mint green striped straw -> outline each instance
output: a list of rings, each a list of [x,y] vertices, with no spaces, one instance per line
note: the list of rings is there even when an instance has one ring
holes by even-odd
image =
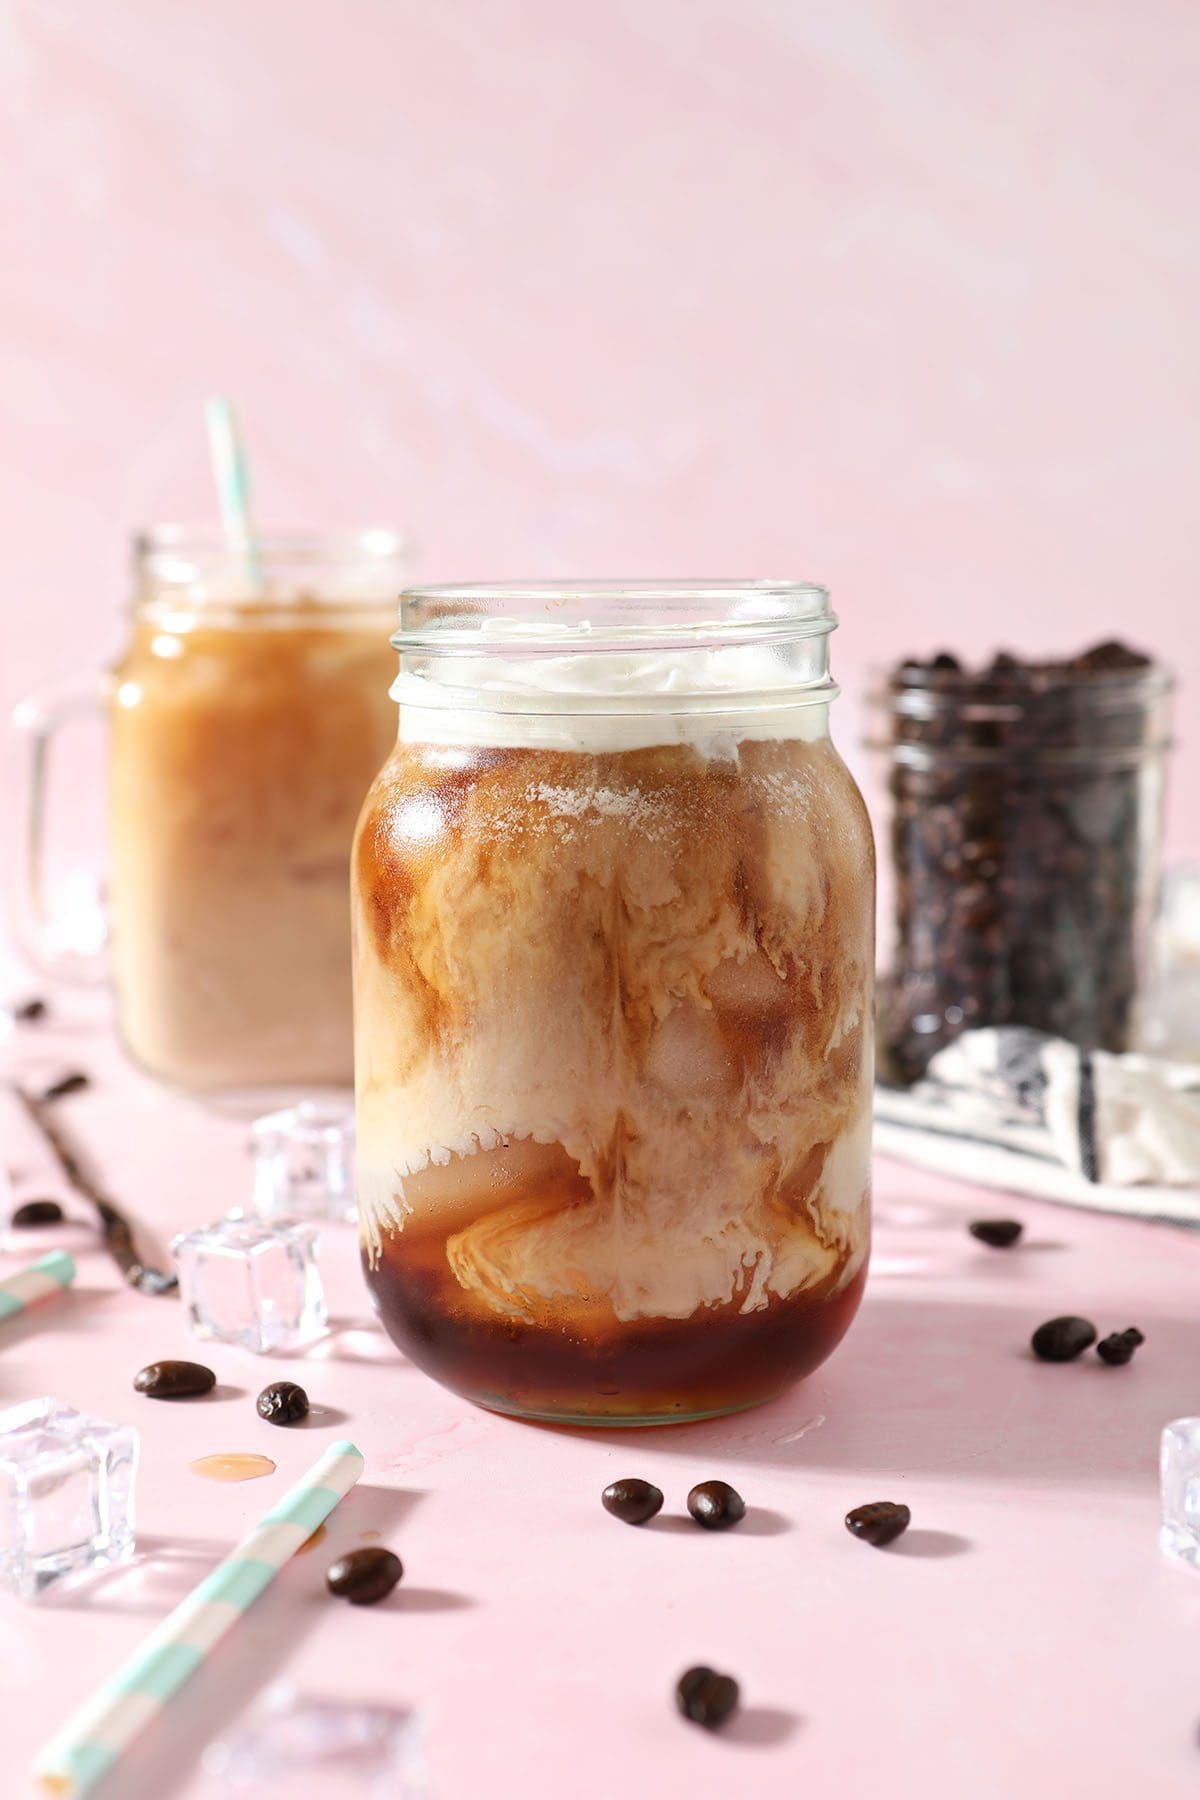
[[[187,1596],[51,1741],[34,1762],[33,1772],[44,1793],[73,1797],[85,1794],[113,1765],[150,1720],[159,1714],[219,1641],[358,1480],[365,1464],[361,1452],[347,1440],[333,1444],[304,1476],[264,1517],[233,1552]]]
[[[225,396],[211,396],[206,403],[206,420],[213,473],[223,525],[232,546],[243,558],[245,575],[252,592],[259,593],[264,585],[257,537],[252,523],[248,464],[232,403]]]
[[[0,1281],[0,1321],[24,1312],[27,1308],[68,1288],[75,1280],[77,1271],[74,1259],[67,1252],[55,1251],[45,1255],[15,1274]]]

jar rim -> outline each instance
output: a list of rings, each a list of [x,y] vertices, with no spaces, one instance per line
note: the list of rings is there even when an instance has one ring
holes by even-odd
[[[317,563],[350,557],[384,559],[409,555],[413,542],[403,530],[394,526],[370,525],[317,529],[301,527],[269,527],[255,532],[254,547],[260,557],[296,563]],[[245,557],[246,545],[233,539],[219,524],[196,525],[179,522],[156,522],[133,532],[132,553],[138,567],[153,559],[177,557],[181,563],[227,562]]]
[[[1162,662],[1152,660],[1123,668],[1072,669],[1064,664],[1043,666],[1031,680],[1028,674],[919,671],[908,677],[902,669],[873,666],[869,672],[866,704],[908,717],[929,719],[954,714],[973,723],[993,720],[1000,723],[1016,720],[1025,713],[1068,698],[1082,710],[1098,712],[1128,706],[1133,699],[1158,697],[1172,692],[1176,684],[1174,672]]]
[[[651,579],[442,583],[409,587],[401,594],[401,622],[391,641],[398,651],[470,651],[474,654],[586,653],[641,648],[697,647],[716,642],[735,644],[781,642],[829,635],[838,623],[824,586],[788,579],[701,579]]]
[[[384,622],[411,567],[411,542],[400,529],[389,526],[319,529],[290,528],[256,531],[252,540],[240,540],[216,525],[161,523],[139,530],[132,538],[133,614],[183,629],[222,622],[289,626],[297,622],[297,607],[303,608],[302,623],[311,623],[317,611],[343,624],[352,612],[369,613],[376,629]]]
[[[1168,666],[1150,659],[1140,664],[1111,668],[1046,664],[1022,671],[936,671],[914,665],[911,679],[904,669],[872,667],[864,700],[870,722],[862,744],[918,769],[949,765],[980,768],[1129,766],[1170,749],[1169,700],[1176,682]]]

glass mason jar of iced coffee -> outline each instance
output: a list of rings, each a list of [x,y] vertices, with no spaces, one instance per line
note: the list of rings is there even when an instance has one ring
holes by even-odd
[[[388,693],[397,662],[389,641],[406,557],[394,531],[266,536],[247,551],[212,533],[163,527],[136,539],[132,630],[124,652],[98,685],[109,722],[107,966],[115,989],[118,1027],[126,1049],[148,1072],[191,1091],[228,1093],[348,1084],[352,1076],[348,878],[350,850],[360,798],[396,735],[396,715]],[[33,746],[33,842],[40,845],[48,739],[59,723],[98,692],[95,677],[26,704]],[[29,876],[35,926],[46,936],[37,853]]]
[[[358,1175],[364,1265],[383,1324],[410,1358],[448,1386],[494,1409],[541,1419],[617,1425],[695,1419],[763,1402],[821,1363],[845,1333],[859,1302],[868,1252],[872,1067],[873,847],[863,801],[829,737],[828,637],[835,624],[824,591],[796,583],[678,584],[425,588],[406,593],[401,610],[400,737],[362,808],[353,860]]]

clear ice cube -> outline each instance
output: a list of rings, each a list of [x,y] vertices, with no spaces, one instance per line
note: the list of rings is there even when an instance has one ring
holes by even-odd
[[[415,1716],[394,1707],[321,1698],[298,1693],[289,1683],[277,1683],[267,1691],[242,1724],[208,1747],[203,1757],[204,1793],[245,1793],[263,1797],[292,1795],[300,1784],[310,1784],[326,1800],[424,1800],[428,1790],[419,1722]]]
[[[324,1334],[327,1318],[326,1303],[315,1255],[315,1228],[303,1223],[269,1225],[257,1220],[225,1219],[176,1238],[172,1244],[188,1326],[196,1337],[236,1344],[259,1353],[297,1350]]]
[[[1200,1416],[1174,1420],[1162,1432],[1160,1465],[1162,1506],[1160,1544],[1165,1553],[1200,1570]]]
[[[138,1456],[138,1434],[134,1428],[85,1415],[52,1398],[40,1398],[0,1411],[0,1581],[24,1600],[33,1599],[47,1587],[129,1560],[134,1551],[134,1487]]]
[[[352,1220],[355,1214],[354,1163],[354,1114],[349,1106],[310,1099],[259,1118],[252,1126],[251,1142],[255,1168],[252,1206],[256,1214],[264,1220],[307,1219]]]

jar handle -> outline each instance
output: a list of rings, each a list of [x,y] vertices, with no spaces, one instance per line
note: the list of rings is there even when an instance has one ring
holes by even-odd
[[[18,945],[41,972],[73,983],[97,983],[108,975],[108,920],[98,873],[91,878],[97,894],[98,930],[71,935],[70,914],[51,905],[46,875],[47,807],[52,745],[65,724],[105,711],[109,677],[87,672],[35,691],[19,702],[10,720],[21,762],[18,787],[17,851],[9,863],[8,910]]]

